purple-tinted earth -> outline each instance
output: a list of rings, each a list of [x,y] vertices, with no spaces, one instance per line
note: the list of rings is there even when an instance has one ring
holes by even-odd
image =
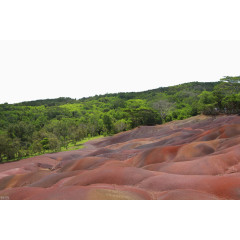
[[[155,126],[144,126],[109,137],[87,142],[84,149],[66,152],[47,154],[14,162],[0,164],[0,199],[143,199],[240,199],[240,115],[214,117],[198,116],[183,120]]]

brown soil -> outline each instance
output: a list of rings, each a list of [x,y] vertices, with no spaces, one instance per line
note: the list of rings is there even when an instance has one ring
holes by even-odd
[[[213,117],[199,116],[184,120],[171,122],[163,125],[153,126],[144,126],[109,137],[91,141],[85,144],[86,148],[73,151],[49,154],[0,165],[0,196],[6,196],[10,199],[240,199],[240,116],[233,115]]]

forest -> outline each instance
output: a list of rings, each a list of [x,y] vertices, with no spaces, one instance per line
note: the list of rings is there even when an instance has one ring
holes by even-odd
[[[82,140],[100,136],[106,136],[129,130],[142,125],[150,125],[162,124],[174,120],[180,120],[201,114],[211,115],[226,114],[240,114],[240,77],[227,77],[222,78],[219,82],[192,82],[169,87],[163,87],[156,89],[140,92],[118,93],[112,94],[98,95],[91,97],[78,99],[62,98],[41,100],[11,104],[5,103],[0,105],[0,162],[13,161],[31,156],[60,151],[68,150],[70,146],[78,146]]]

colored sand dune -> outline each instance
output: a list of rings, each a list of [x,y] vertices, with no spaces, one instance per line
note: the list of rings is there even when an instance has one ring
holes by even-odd
[[[180,121],[176,121],[161,125],[153,126],[144,126],[112,136],[91,141],[85,144],[85,149],[49,154],[13,162],[5,163],[0,165],[0,199],[8,198],[13,199],[240,199],[240,115],[212,117],[199,116]]]

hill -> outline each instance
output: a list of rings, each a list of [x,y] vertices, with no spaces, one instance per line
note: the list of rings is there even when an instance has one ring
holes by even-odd
[[[83,139],[104,135],[105,136],[115,134],[123,131],[127,131],[139,126],[151,126],[168,122],[174,120],[182,120],[203,113],[209,115],[214,115],[222,113],[227,114],[234,114],[239,113],[240,105],[239,82],[232,84],[231,79],[224,82],[207,82],[209,83],[197,82],[187,83],[169,87],[161,88],[140,92],[121,93],[101,95],[87,98],[78,99],[64,98],[40,100],[20,103],[16,104],[0,104],[0,162],[10,161],[46,153],[63,151],[73,147],[77,148]]]

